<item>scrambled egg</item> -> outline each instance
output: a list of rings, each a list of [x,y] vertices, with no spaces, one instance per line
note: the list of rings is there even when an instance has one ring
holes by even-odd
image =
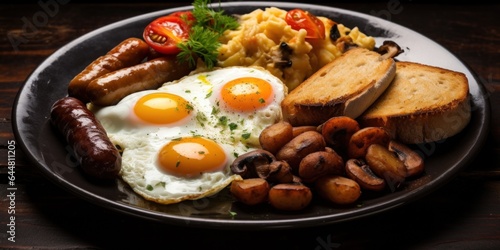
[[[294,30],[286,23],[285,18],[287,11],[274,7],[270,7],[263,10],[259,9],[247,14],[240,16],[239,21],[240,25],[238,29],[226,31],[221,41],[222,45],[219,49],[218,65],[222,67],[237,66],[259,66],[266,69],[285,83],[290,91],[301,83],[320,68],[339,56],[345,51],[346,43],[352,43],[372,50],[376,44],[374,38],[364,34],[356,27],[350,29],[327,18],[318,16],[325,26],[326,39],[306,39],[307,32],[303,30]],[[338,37],[335,41],[330,38],[330,31],[335,24],[338,31]]]

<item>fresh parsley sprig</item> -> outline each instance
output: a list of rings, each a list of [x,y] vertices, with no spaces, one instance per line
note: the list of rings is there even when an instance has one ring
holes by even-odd
[[[190,66],[194,66],[196,63],[196,58],[198,57],[202,59],[205,63],[208,68],[211,68],[215,66],[217,60],[218,52],[217,50],[221,43],[218,40],[220,36],[216,33],[205,29],[199,26],[192,27],[189,39],[185,42],[177,44],[181,50],[178,55],[178,59],[184,62],[188,62]]]
[[[177,57],[180,62],[187,62],[193,67],[196,63],[197,58],[201,58],[209,69],[215,66],[217,62],[218,50],[220,44],[219,39],[227,29],[235,29],[240,25],[235,18],[231,16],[225,15],[223,10],[221,9],[216,10],[209,7],[211,0],[194,0],[192,13],[196,20],[192,27],[188,40],[178,45],[181,50]]]

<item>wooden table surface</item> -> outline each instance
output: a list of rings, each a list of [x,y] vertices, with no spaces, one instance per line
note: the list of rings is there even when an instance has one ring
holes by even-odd
[[[50,0],[34,4],[0,4],[0,154],[0,248],[25,248],[74,249],[155,246],[209,247],[247,249],[262,247],[266,249],[336,249],[397,247],[403,249],[500,249],[500,114],[500,5],[468,4],[464,5],[418,4],[419,1],[399,2],[404,11],[391,14],[391,5],[399,1],[359,2],[332,1],[332,6],[378,16],[416,31],[434,40],[453,53],[475,72],[488,93],[488,100],[491,105],[491,122],[488,138],[477,158],[455,178],[431,194],[407,205],[382,213],[351,221],[309,228],[266,231],[232,231],[186,228],[159,223],[112,211],[106,208],[92,204],[64,190],[42,176],[20,149],[16,149],[15,243],[10,241],[9,225],[8,166],[7,158],[9,141],[15,140],[11,124],[11,111],[16,93],[30,73],[52,53],[70,41],[95,29],[129,17],[177,6],[191,5],[187,1],[134,4],[107,3],[100,4]],[[25,20],[38,20],[39,27],[31,31]],[[26,39],[13,42],[8,38],[16,35]]]

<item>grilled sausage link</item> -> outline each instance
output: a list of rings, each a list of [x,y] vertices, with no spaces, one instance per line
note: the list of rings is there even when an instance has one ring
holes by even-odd
[[[68,95],[76,98],[85,103],[89,101],[86,91],[88,84],[93,80],[101,76],[119,69],[131,66],[139,63],[145,59],[149,53],[149,46],[143,40],[136,38],[128,38],[113,48],[105,55],[101,56],[92,62],[81,72],[71,80],[68,86]]]
[[[58,129],[72,148],[75,156],[84,173],[97,179],[112,179],[118,176],[121,166],[121,156],[116,148],[108,137],[104,129],[92,112],[88,110],[84,103],[77,99],[72,97],[65,97],[55,102],[52,107],[50,119],[53,126]]]
[[[116,104],[124,97],[132,93],[143,90],[159,88],[163,83],[176,80],[188,74],[192,70],[187,63],[178,63],[175,57],[159,57],[133,66],[117,70],[100,77],[92,81],[88,86],[86,91],[90,100],[94,105],[101,106],[107,106]]]

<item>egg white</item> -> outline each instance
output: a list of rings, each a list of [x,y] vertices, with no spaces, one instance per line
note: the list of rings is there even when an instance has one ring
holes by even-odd
[[[122,149],[122,169],[120,173],[121,177],[137,193],[146,199],[165,204],[176,203],[185,200],[194,200],[215,194],[227,186],[234,180],[242,178],[232,173],[229,166],[237,156],[260,147],[257,139],[264,128],[280,120],[282,116],[280,104],[287,91],[285,86],[280,80],[261,68],[247,67],[230,67],[189,75],[177,81],[166,83],[158,89],[138,92],[127,96],[115,105],[95,110],[95,114],[107,132],[109,137],[113,143]],[[157,164],[158,153],[165,144],[178,137],[200,136],[214,140],[224,149],[227,157],[227,164],[221,171],[207,172],[195,177],[187,178],[168,174],[160,170]],[[273,100],[265,108],[250,112],[241,112],[230,110],[221,105],[220,89],[224,83],[232,79],[246,76],[251,76],[266,79],[273,87]],[[136,101],[142,96],[156,92],[167,92],[181,96],[187,100],[193,107],[193,112],[189,117],[175,124],[163,125],[151,125],[143,123],[137,120],[132,111]]]

